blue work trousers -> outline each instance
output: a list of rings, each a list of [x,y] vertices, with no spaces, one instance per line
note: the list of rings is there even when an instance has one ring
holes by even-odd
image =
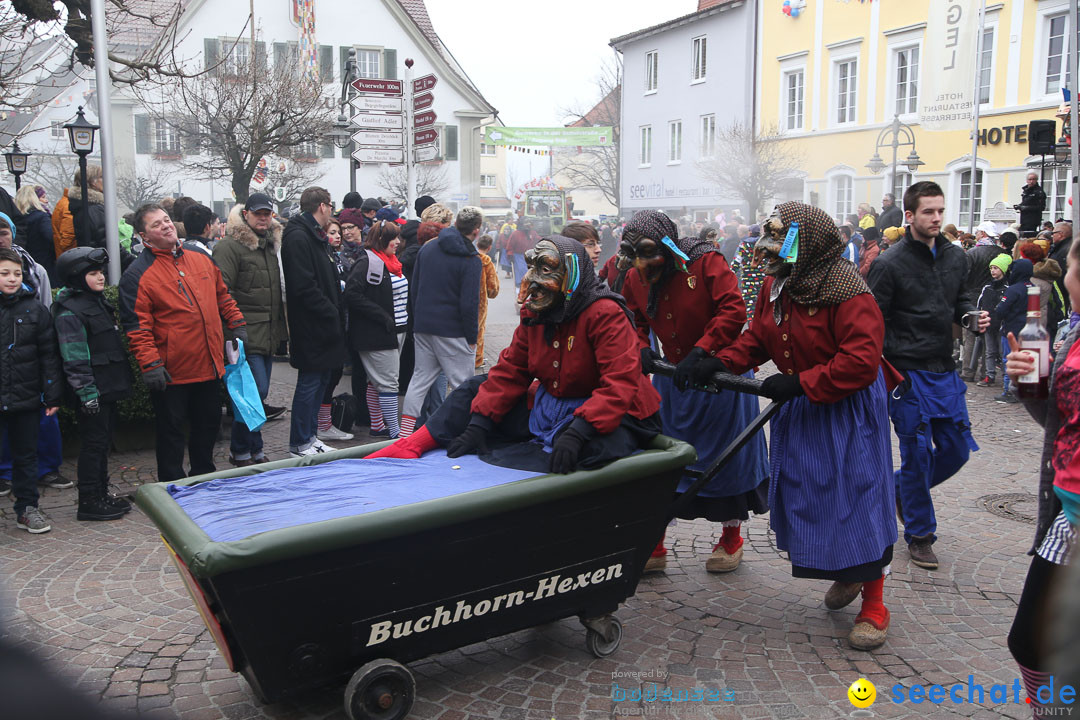
[[[265,457],[263,450],[263,439],[260,430],[250,430],[240,418],[239,413],[234,412],[234,419],[231,432],[230,451],[234,460],[260,459]],[[268,393],[273,361],[271,355],[247,355],[246,360],[251,372],[261,399],[265,401]]]

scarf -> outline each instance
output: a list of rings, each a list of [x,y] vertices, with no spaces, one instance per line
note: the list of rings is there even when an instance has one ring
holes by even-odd
[[[555,245],[564,264],[568,263],[567,255],[577,256],[578,282],[571,294],[555,307],[537,316],[530,315],[522,318],[522,324],[528,326],[545,325],[545,340],[550,341],[554,336],[555,328],[559,325],[572,321],[594,302],[606,298],[615,301],[627,316],[633,327],[633,316],[627,307],[623,297],[610,289],[597,277],[591,261],[581,243],[576,240],[559,235],[546,238]]]
[[[976,246],[993,246],[997,244],[989,237],[985,237],[980,239],[976,241]]]
[[[402,276],[403,272],[402,262],[400,260],[396,255],[390,255],[381,251],[372,249],[371,251],[381,259],[389,272],[398,277]]]
[[[845,247],[834,222],[822,209],[796,202],[785,202],[776,208],[784,225],[799,222],[798,256],[791,273],[784,284],[784,290],[795,304],[810,306],[837,305],[860,294],[871,292],[855,265],[842,257]],[[780,303],[774,305],[774,314],[779,325]]]
[[[665,257],[665,265],[660,277],[650,288],[646,312],[647,317],[654,318],[657,311],[660,293],[672,276],[679,272],[687,272],[677,267],[674,252],[660,241],[665,237],[670,238],[678,249],[688,258],[685,262],[687,267],[706,254],[712,252],[719,252],[719,248],[710,241],[697,238],[686,238],[678,239],[678,229],[674,222],[664,213],[653,210],[644,210],[636,213],[625,228],[660,243]]]

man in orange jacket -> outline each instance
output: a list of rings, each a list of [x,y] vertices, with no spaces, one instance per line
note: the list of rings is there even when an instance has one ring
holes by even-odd
[[[218,267],[208,255],[180,242],[168,213],[158,204],[147,204],[136,210],[133,226],[143,238],[144,250],[122,275],[119,291],[122,321],[134,355],[148,387],[155,412],[158,481],[172,481],[185,477],[183,466],[185,421],[190,425],[189,457],[192,476],[215,471],[212,455],[220,421],[221,400],[218,381],[224,373],[224,337],[221,322],[246,343],[245,319],[228,291]]]

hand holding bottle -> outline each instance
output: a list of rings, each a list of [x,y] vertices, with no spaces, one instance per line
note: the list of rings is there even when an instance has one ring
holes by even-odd
[[[1036,369],[1035,360],[1033,355],[1022,350],[1014,334],[1011,331],[1007,336],[1008,343],[1011,351],[1006,357],[1006,374],[1015,382],[1021,377],[1027,375]]]

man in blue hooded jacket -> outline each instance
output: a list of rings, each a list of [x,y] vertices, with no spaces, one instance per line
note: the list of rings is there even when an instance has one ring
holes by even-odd
[[[425,244],[419,251],[410,285],[414,310],[415,368],[403,405],[400,437],[407,437],[413,432],[426,394],[441,372],[445,375],[450,386],[457,387],[474,375],[475,349],[478,333],[479,300],[482,266],[474,243],[483,226],[483,213],[478,207],[466,206],[460,210],[453,226],[444,228],[436,239]]]

